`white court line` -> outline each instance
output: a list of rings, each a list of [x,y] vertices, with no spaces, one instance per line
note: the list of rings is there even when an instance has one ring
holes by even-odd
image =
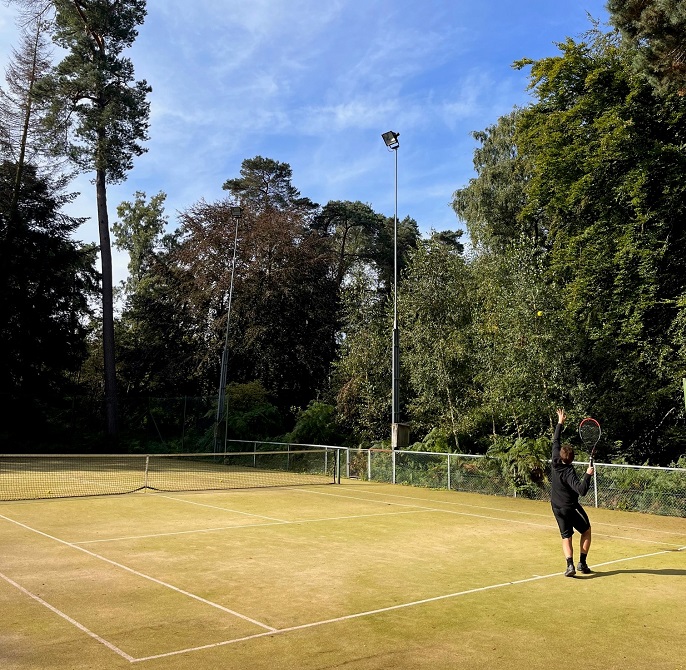
[[[99,642],[109,649],[130,662],[134,662],[136,659],[87,628],[60,610],[51,605],[35,594],[29,591],[2,573],[0,573],[0,577],[23,593],[36,601],[56,614],[61,617],[74,626]]]
[[[277,525],[286,525],[316,523],[403,514],[428,512],[450,514],[537,527],[548,529],[557,529],[556,525],[552,523],[538,523],[489,515],[458,511],[450,509],[431,507],[418,504],[391,502],[384,500],[375,500],[364,497],[299,488],[288,488],[289,491],[363,501],[369,503],[407,508],[413,508],[402,512],[390,512],[375,514],[365,514],[290,521],[278,520],[273,523],[247,524],[238,524],[215,528],[121,537],[77,542],[79,545],[160,537],[238,529],[267,527]],[[677,543],[607,534],[595,532],[596,537],[625,540],[634,542],[675,547]],[[167,495],[161,497],[183,503],[199,505],[230,512],[236,512],[231,508],[225,508],[213,505],[209,505]],[[414,497],[372,492],[377,495],[417,501]],[[484,509],[505,512],[510,511],[497,508],[466,505],[471,508]],[[267,519],[271,518],[244,512],[244,515]],[[451,505],[460,505],[460,503],[449,503]],[[547,515],[534,514],[542,517]]]
[[[37,534],[84,553],[137,576],[172,590],[188,597],[242,619],[268,631],[274,631],[272,627],[221,605],[208,600],[168,583],[147,575],[127,566],[90,551],[77,545],[55,537],[0,514],[0,518]]]
[[[168,657],[227,645],[273,635],[311,628],[373,615],[457,597],[536,581],[558,576],[561,574],[557,572],[551,574],[496,584],[386,607],[281,629],[275,629],[250,619],[254,624],[268,629],[264,632],[234,639],[141,658],[133,658],[123,652],[119,653],[133,663]],[[228,612],[237,614],[232,611],[193,595],[96,554],[32,528],[10,518],[0,515],[4,519],[19,526],[60,543],[77,549],[85,553],[140,576]],[[58,614],[114,651],[118,649],[80,624],[2,575],[9,582],[54,612]],[[595,566],[600,566],[614,564],[671,553],[669,550],[657,552],[610,561]],[[686,546],[681,546],[676,551],[686,550]],[[428,511],[445,511],[430,509]]]
[[[134,663],[158,659],[215,648],[268,636],[273,636],[286,633],[345,621],[439,601],[497,589],[561,576],[561,572],[551,573],[551,574],[496,584],[429,598],[366,611],[335,618],[280,629],[270,632],[260,633],[236,639],[229,640],[135,659]],[[606,565],[653,557],[665,554],[672,553],[668,550],[610,561],[599,565]],[[686,546],[680,547],[677,551],[686,550]]]
[[[441,504],[502,512],[532,516],[549,517],[549,514],[519,510],[506,509],[482,505],[476,505],[454,501],[443,500],[439,502]],[[604,522],[594,521],[593,526],[603,525],[630,530],[648,531],[661,534],[674,535],[682,537],[685,533],[681,532],[633,526],[628,526]],[[385,493],[377,491],[365,490],[365,494],[411,500],[418,500],[413,496],[406,496],[393,493]],[[321,493],[318,491],[310,491],[306,489],[300,489],[301,492]],[[530,502],[538,502],[549,503],[549,501],[539,500],[530,500]],[[590,510],[598,509],[589,505],[585,506]],[[460,493],[471,494],[471,492],[453,491],[455,493]],[[298,491],[299,489],[289,487],[289,490]],[[483,494],[474,493],[474,495],[485,495]],[[614,510],[605,510],[608,511],[616,511]]]
[[[422,510],[475,518],[485,519],[549,529],[558,529],[554,523],[545,524],[532,522],[474,513],[464,512],[448,509],[427,507],[417,504],[411,505],[411,504],[382,501],[373,501],[365,498],[312,490],[290,489],[298,492],[319,495],[338,497],[349,499],[364,500],[368,502],[377,502],[381,504],[405,507],[414,507]],[[675,547],[679,546],[677,543],[630,537],[612,535],[601,533],[595,533],[595,537],[603,537],[613,539],[620,539],[634,542]]]
[[[200,503],[198,502],[175,497],[170,495],[155,493],[152,496],[199,506],[231,512],[239,515],[243,515],[258,518],[265,519],[273,522],[288,523],[288,521],[281,519],[247,512],[205,503]]]
[[[201,533],[218,532],[226,530],[237,530],[251,528],[259,528],[290,525],[296,525],[312,523],[318,523],[343,520],[351,520],[362,518],[403,515],[410,514],[424,513],[428,510],[419,509],[396,512],[389,512],[369,514],[334,517],[325,517],[321,518],[289,521],[284,521],[272,523],[238,524],[206,529],[198,529],[183,531],[172,531],[164,533],[160,533],[99,539],[74,542],[75,545],[85,545],[121,541],[144,539]]]

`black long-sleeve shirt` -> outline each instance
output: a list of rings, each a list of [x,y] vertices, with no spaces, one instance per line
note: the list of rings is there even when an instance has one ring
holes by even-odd
[[[587,472],[580,481],[573,464],[564,464],[560,457],[560,436],[562,429],[562,424],[558,423],[556,427],[552,443],[552,467],[551,490],[551,504],[557,508],[574,507],[578,502],[579,496],[584,496],[590,487],[591,477]]]

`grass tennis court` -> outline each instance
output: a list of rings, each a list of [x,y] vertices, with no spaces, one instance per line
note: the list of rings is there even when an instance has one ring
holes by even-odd
[[[569,665],[590,668],[686,668],[684,619],[686,596],[686,519],[589,509],[595,533],[589,561],[595,573],[571,579],[560,576],[564,566],[558,533],[548,503],[344,480],[340,486],[322,485],[196,493],[133,493],[124,496],[0,502],[0,666],[3,670],[144,668],[152,670],[229,669],[549,668]],[[567,625],[571,641],[560,630]]]

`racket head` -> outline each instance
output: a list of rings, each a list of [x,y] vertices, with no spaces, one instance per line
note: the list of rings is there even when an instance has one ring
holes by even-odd
[[[583,444],[591,453],[591,460],[595,453],[595,449],[602,433],[600,425],[598,421],[590,417],[587,417],[580,422],[579,429],[579,434]]]

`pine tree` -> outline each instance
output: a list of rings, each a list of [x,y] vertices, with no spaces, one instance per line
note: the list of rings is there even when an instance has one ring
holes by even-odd
[[[82,172],[95,172],[98,221],[102,270],[103,345],[108,436],[112,441],[117,437],[117,413],[111,245],[107,204],[107,184],[122,182],[133,164],[133,157],[145,152],[140,143],[147,139],[149,112],[148,92],[152,91],[144,80],[134,81],[133,63],[121,53],[133,44],[137,36],[137,28],[146,16],[145,0],[54,0],[56,19],[55,41],[69,53],[42,82],[41,90],[43,98],[51,102],[49,121],[52,128],[67,126],[63,151]]]

